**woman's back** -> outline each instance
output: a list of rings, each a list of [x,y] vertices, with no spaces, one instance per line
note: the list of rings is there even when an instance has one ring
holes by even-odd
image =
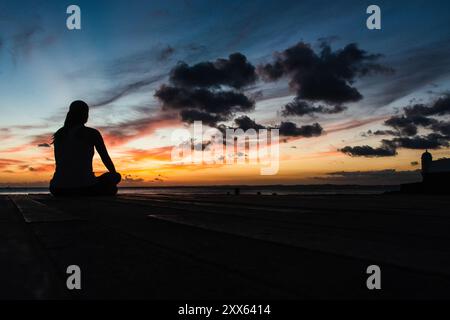
[[[96,138],[99,134],[97,130],[80,125],[69,128],[60,128],[55,135],[54,146],[54,152],[56,165],[56,169],[51,184],[53,187],[62,188],[69,188],[90,186],[96,184],[96,179],[92,167],[92,161],[94,153],[94,149]]]
[[[56,196],[100,195],[105,196],[115,195],[118,190],[117,185],[121,179],[121,175],[117,173],[114,165],[109,155],[102,136],[99,131],[85,126],[88,120],[89,112],[89,107],[84,101],[78,100],[71,103],[63,127],[58,130],[54,135],[54,153],[56,165],[55,173],[50,183],[50,192]],[[94,152],[94,148],[98,153],[103,163],[108,170],[108,172],[96,177],[92,169],[92,163]]]

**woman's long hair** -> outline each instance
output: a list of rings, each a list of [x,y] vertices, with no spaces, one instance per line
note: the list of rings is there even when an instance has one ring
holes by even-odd
[[[71,103],[69,109],[65,119],[64,126],[55,133],[53,137],[53,141],[59,139],[67,133],[68,129],[78,126],[83,125],[87,122],[89,113],[89,106],[85,102],[80,100],[76,100]]]

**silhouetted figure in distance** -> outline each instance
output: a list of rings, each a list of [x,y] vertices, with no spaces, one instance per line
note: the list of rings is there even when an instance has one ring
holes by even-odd
[[[53,136],[56,167],[55,173],[50,183],[50,191],[54,196],[89,195],[115,195],[117,192],[117,185],[121,179],[121,175],[117,173],[114,165],[108,153],[102,137],[99,131],[85,126],[88,119],[89,111],[88,105],[82,101],[78,100],[71,103],[69,111],[67,114],[63,127],[58,130]],[[109,172],[97,177],[94,175],[92,167],[92,161],[94,154],[94,148],[96,149]]]

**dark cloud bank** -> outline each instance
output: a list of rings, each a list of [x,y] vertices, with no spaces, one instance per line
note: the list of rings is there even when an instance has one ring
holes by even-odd
[[[317,122],[311,125],[307,125],[299,126],[292,122],[287,121],[281,122],[280,126],[269,127],[271,126],[264,126],[255,122],[247,116],[242,116],[234,119],[235,128],[239,128],[244,130],[253,129],[257,130],[260,129],[279,129],[279,133],[281,136],[292,137],[312,137],[319,136],[323,133],[323,129]]]
[[[310,115],[319,113],[324,114],[332,114],[339,113],[347,109],[345,106],[340,105],[336,105],[332,107],[328,107],[323,105],[315,105],[304,100],[302,100],[297,97],[293,101],[285,105],[282,111],[282,116],[299,116]]]
[[[256,82],[257,78],[255,67],[247,61],[246,57],[240,53],[235,53],[230,55],[228,59],[218,59],[214,62],[203,62],[190,66],[183,62],[178,64],[170,73],[170,85],[163,85],[156,91],[155,95],[162,103],[163,109],[178,112],[183,122],[191,123],[196,120],[200,120],[214,127],[219,121],[229,121],[237,112],[248,112],[254,110],[255,102],[243,93],[242,89]]]
[[[341,104],[359,101],[363,98],[361,94],[353,85],[357,78],[377,73],[391,73],[393,70],[376,62],[382,56],[378,54],[370,54],[360,48],[355,44],[350,44],[339,50],[333,51],[327,43],[322,43],[320,52],[316,53],[309,44],[301,42],[280,53],[276,53],[273,62],[259,66],[259,70],[266,81],[274,81],[287,76],[290,80],[289,85],[297,94],[295,100],[285,106],[282,112],[284,116],[293,115],[303,116],[308,114],[321,113],[329,114],[341,112],[347,108]],[[315,106],[316,101],[329,106],[320,105]]]
[[[290,86],[297,94],[296,99],[282,108],[282,116],[300,116],[316,114],[329,114],[340,113],[347,108],[341,104],[361,100],[362,96],[353,85],[357,78],[374,73],[390,72],[391,70],[377,63],[381,55],[374,55],[358,48],[356,44],[350,44],[340,50],[332,51],[328,44],[322,43],[320,53],[315,53],[310,45],[301,42],[280,53],[276,53],[272,62],[255,68],[242,53],[233,53],[226,59],[218,59],[213,62],[201,62],[191,66],[182,62],[172,69],[168,84],[164,84],[154,94],[162,103],[162,110],[176,112],[183,121],[189,123],[199,120],[213,127],[226,128],[221,122],[232,120],[238,113],[253,112],[255,105],[254,99],[244,94],[244,89],[256,82],[261,78],[266,81],[275,81],[283,77],[290,78]],[[279,125],[271,128],[279,128],[281,136],[304,137],[320,136],[324,129],[317,123],[299,126],[292,121],[282,121]],[[270,128],[257,123],[246,115],[234,119],[235,128],[250,129]]]
[[[437,149],[449,146],[450,134],[450,122],[447,120],[441,120],[434,118],[437,116],[448,116],[450,113],[450,94],[447,93],[427,104],[414,104],[404,107],[401,115],[393,116],[385,121],[384,125],[391,128],[387,130],[369,131],[368,134],[381,135],[391,135],[392,139],[382,139],[380,146],[375,148],[367,145],[361,146],[347,146],[339,150],[351,156],[378,157],[395,156],[398,148],[417,149]],[[428,131],[426,134],[419,134],[419,128]]]

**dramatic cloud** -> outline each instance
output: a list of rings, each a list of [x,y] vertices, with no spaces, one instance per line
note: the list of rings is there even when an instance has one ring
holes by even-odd
[[[376,157],[384,157],[397,155],[397,148],[416,149],[437,149],[443,147],[448,147],[449,145],[448,141],[449,137],[434,133],[423,136],[405,137],[398,137],[391,140],[383,139],[380,147],[374,148],[368,145],[351,147],[350,145],[340,149],[340,151],[351,156]]]
[[[279,127],[279,131],[280,135],[289,137],[310,137],[319,136],[323,133],[323,128],[317,123],[312,124],[314,125],[306,125],[298,127],[295,123],[289,122],[281,122],[280,126]]]
[[[323,129],[317,122],[312,125],[304,125],[299,127],[297,124],[290,122],[281,122],[280,125],[270,126],[266,126],[258,123],[245,115],[234,119],[235,126],[229,127],[222,124],[216,127],[225,137],[226,129],[241,129],[245,131],[252,129],[256,130],[263,129],[271,130],[272,129],[279,129],[279,135],[284,137],[309,138],[319,136],[323,133]],[[284,139],[282,141],[286,142],[288,140]],[[224,138],[224,144],[226,141]]]
[[[322,105],[315,106],[315,105],[310,103],[306,101],[295,98],[294,100],[286,105],[282,111],[282,116],[288,116],[292,115],[299,116],[310,115],[318,113],[325,114],[330,114],[339,113],[345,110],[346,108],[345,106],[337,105],[330,107],[326,107]]]
[[[290,122],[283,122],[279,125],[274,127],[265,126],[257,123],[253,120],[246,116],[242,116],[234,120],[237,127],[233,129],[239,128],[244,130],[253,129],[257,130],[260,129],[278,129],[281,136],[290,137],[303,137],[308,138],[322,135],[323,129],[317,122],[312,125],[304,125],[299,127],[296,123]],[[225,132],[225,126],[219,126],[219,129],[223,132]]]
[[[280,136],[289,137],[303,137],[307,138],[319,136],[323,133],[323,128],[317,123],[310,125],[304,125],[299,127],[298,125],[292,122],[287,121],[283,122],[276,126],[264,126],[255,122],[247,116],[243,116],[235,119],[235,123],[237,127],[244,130],[253,129],[257,130],[260,129],[278,129]]]
[[[214,127],[218,122],[227,120],[227,116],[219,115],[193,109],[189,109],[185,110],[182,110],[180,113],[181,120],[188,123],[192,123],[195,121],[201,121],[206,124],[210,126]]]
[[[163,107],[166,109],[175,109],[179,110],[188,109],[192,109],[201,110],[226,117],[238,111],[251,111],[254,107],[254,102],[242,93],[231,91],[213,91],[201,88],[199,89],[189,89],[178,87],[167,86],[163,85],[154,95],[163,102]]]
[[[230,54],[229,59],[218,59],[214,62],[203,62],[190,66],[185,63],[180,63],[170,72],[170,85],[163,85],[156,91],[155,95],[162,103],[162,108],[167,111],[177,111],[184,122],[191,123],[196,120],[201,120],[211,126],[216,126],[218,122],[229,120],[238,112],[246,112],[254,110],[254,101],[239,90],[257,81],[255,67],[248,62],[245,56],[239,53]]]
[[[227,86],[239,89],[254,83],[256,81],[257,77],[254,66],[248,62],[245,56],[240,53],[234,53],[229,56],[229,59],[218,59],[214,62],[203,62],[190,66],[185,63],[179,63],[171,72],[170,80],[174,85],[187,88],[194,87],[214,87]]]
[[[438,131],[446,131],[447,123],[439,121],[429,116],[442,116],[450,114],[450,95],[446,94],[430,104],[431,105],[419,104],[415,104],[404,108],[404,115],[398,116],[394,116],[385,121],[385,125],[393,128],[399,131],[399,134],[407,136],[412,136],[417,134],[419,126],[426,128],[430,127]]]
[[[381,157],[394,156],[397,154],[396,149],[391,147],[392,146],[385,145],[381,147],[376,148],[366,145],[362,146],[357,146],[353,147],[347,146],[341,149],[340,150],[340,151],[353,157],[361,157],[359,156],[368,157]]]
[[[410,106],[404,108],[404,112],[406,116],[410,117],[417,116],[432,116],[436,115],[441,116],[450,114],[450,94],[447,93],[440,97],[429,105],[421,104],[417,104]]]
[[[245,131],[249,129],[254,129],[256,130],[261,129],[265,129],[266,127],[262,125],[257,123],[253,120],[251,119],[247,116],[242,116],[237,118],[233,120],[239,129],[240,128],[244,130]]]
[[[377,131],[368,130],[367,133],[364,134],[364,136],[371,136],[373,135],[378,136],[393,135],[397,135],[398,133],[397,131],[391,130],[375,130]]]
[[[391,69],[376,62],[382,55],[374,54],[369,54],[365,51],[358,48],[356,44],[350,44],[339,50],[333,51],[327,43],[322,43],[320,52],[316,53],[310,45],[303,42],[301,42],[279,53],[275,53],[274,62],[259,66],[258,71],[266,81],[274,81],[286,76],[290,79],[289,86],[296,91],[295,99],[284,106],[281,112],[283,116],[301,116],[319,114],[333,114],[342,112],[347,108],[341,104],[362,100],[362,95],[353,85],[357,78],[371,74],[392,72]],[[318,123],[300,127],[291,122],[281,122],[280,127],[280,134],[287,136],[300,136],[309,137],[321,135],[323,129]]]
[[[310,45],[303,42],[301,42],[296,45],[287,49],[280,53],[276,53],[274,62],[260,66],[259,71],[267,81],[273,81],[285,76],[290,76],[290,85],[297,93],[297,99],[302,100],[321,101],[331,104],[340,104],[348,102],[353,102],[361,100],[362,96],[353,84],[357,78],[374,73],[380,73],[391,72],[392,70],[376,62],[381,56],[377,54],[369,54],[365,51],[358,48],[356,44],[350,44],[342,49],[333,52],[331,48],[328,44],[323,44],[319,53],[314,52]]]
[[[445,94],[434,101],[427,104],[415,104],[410,106],[406,106],[403,110],[403,114],[390,117],[383,124],[395,130],[378,130],[374,132],[371,131],[367,132],[374,135],[390,135],[395,137],[390,140],[386,139],[381,140],[382,146],[378,148],[374,148],[369,146],[344,147],[340,151],[352,156],[364,156],[368,157],[379,156],[396,156],[396,148],[417,149],[436,149],[449,146],[450,136],[450,122],[446,121],[440,121],[432,116],[445,116],[450,114],[450,94]],[[419,134],[419,128],[432,131],[426,134]]]
[[[393,144],[397,147],[411,149],[437,149],[443,147],[449,147],[449,137],[434,133],[432,133],[425,136],[415,136],[411,138],[407,137],[401,137],[392,139],[391,142]]]
[[[436,132],[438,132],[446,136],[450,136],[450,122],[439,121],[435,123],[430,127]]]
[[[417,134],[419,127],[430,129],[437,132],[440,132],[445,135],[448,135],[448,122],[443,122],[431,117],[432,116],[442,116],[450,114],[450,95],[446,94],[428,105],[424,104],[416,104],[403,108],[404,114],[399,116],[393,116],[384,122],[386,126],[394,128],[397,131],[391,135],[408,136],[413,136]]]
[[[408,118],[404,116],[394,116],[387,120],[386,120],[384,124],[393,128],[397,130],[399,134],[403,135],[410,136],[416,135],[418,131],[417,126],[418,123],[426,122],[428,118],[420,117]]]

